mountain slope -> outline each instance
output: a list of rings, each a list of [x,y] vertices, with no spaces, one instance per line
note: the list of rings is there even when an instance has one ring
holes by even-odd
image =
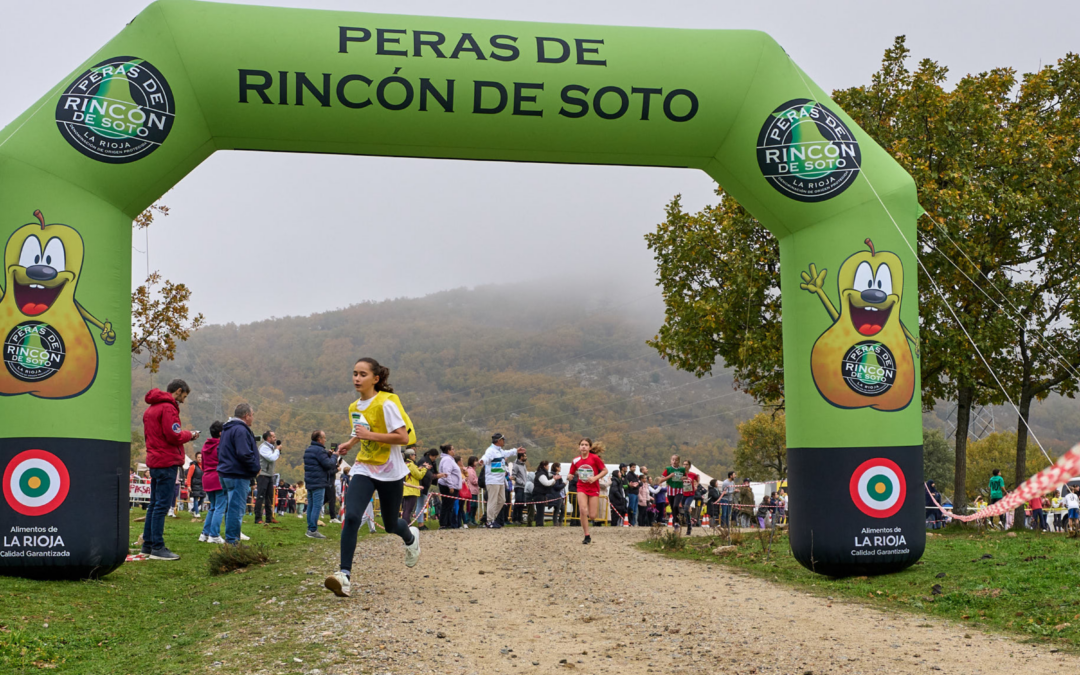
[[[734,390],[728,373],[700,380],[668,367],[645,343],[663,318],[657,291],[627,299],[626,289],[533,283],[450,290],[421,298],[358,304],[345,309],[310,316],[275,319],[247,325],[210,326],[199,331],[154,378],[155,387],[182,376],[194,391],[181,413],[187,425],[206,430],[213,419],[223,419],[241,399],[256,406],[256,432],[272,428],[284,442],[280,470],[287,480],[300,479],[303,452],[314,429],[324,429],[332,442],[348,438],[347,406],[355,398],[350,369],[357,358],[370,355],[391,368],[391,380],[415,423],[422,447],[451,443],[479,456],[496,430],[528,448],[531,467],[542,459],[568,461],[582,435],[606,442],[608,461],[633,461],[660,468],[676,450],[715,476],[731,465],[737,424],[759,411],[752,399]],[[133,368],[133,429],[141,431],[142,397],[150,384],[149,374],[137,365]]]

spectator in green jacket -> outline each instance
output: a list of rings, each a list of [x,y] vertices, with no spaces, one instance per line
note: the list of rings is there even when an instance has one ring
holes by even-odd
[[[989,504],[993,504],[1003,498],[1005,494],[1004,485],[1004,480],[1000,473],[1000,469],[995,468],[992,472],[992,476],[989,481],[990,497]],[[1001,527],[1004,528],[1006,523],[1006,516],[1003,514],[999,516]]]

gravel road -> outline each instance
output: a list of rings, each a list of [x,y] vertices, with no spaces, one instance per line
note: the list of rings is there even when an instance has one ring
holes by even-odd
[[[395,536],[364,540],[358,548],[351,597],[318,604],[338,630],[334,634],[314,632],[303,637],[332,646],[347,662],[304,671],[313,675],[365,674],[524,675],[576,672],[627,675],[700,673],[804,675],[874,673],[941,673],[963,675],[1027,672],[1076,673],[1080,658],[938,620],[902,613],[887,613],[858,604],[833,601],[698,562],[674,560],[640,551],[632,545],[647,536],[646,528],[598,528],[592,546],[583,546],[579,528],[558,528],[423,532],[421,564],[410,570],[403,566],[403,547]],[[328,549],[325,569],[332,572],[335,556]]]

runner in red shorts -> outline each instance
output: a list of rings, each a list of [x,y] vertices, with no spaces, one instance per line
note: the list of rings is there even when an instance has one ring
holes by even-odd
[[[579,517],[584,533],[583,544],[591,544],[591,539],[589,525],[589,521],[597,518],[599,503],[599,480],[607,474],[607,469],[600,456],[604,449],[602,443],[593,444],[592,440],[584,437],[579,443],[580,454],[571,465],[569,474],[577,476],[577,498],[579,509]]]

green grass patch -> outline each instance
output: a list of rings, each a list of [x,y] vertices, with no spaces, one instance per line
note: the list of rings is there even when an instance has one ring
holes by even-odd
[[[0,674],[35,673],[46,671],[84,675],[148,675],[201,672],[250,673],[252,663],[277,664],[280,672],[307,672],[326,657],[326,646],[295,637],[303,619],[326,614],[334,596],[321,588],[325,575],[333,571],[341,528],[332,524],[320,529],[329,539],[315,540],[305,537],[306,521],[292,516],[279,517],[279,525],[255,526],[247,515],[242,530],[251,537],[249,551],[263,550],[270,562],[250,565],[212,577],[207,560],[223,547],[196,541],[203,526],[182,514],[178,519],[166,518],[165,541],[181,560],[129,562],[103,579],[94,581],[38,581],[0,576]],[[142,523],[131,522],[131,542],[142,532]],[[144,514],[141,510],[130,513],[132,518]],[[372,536],[362,527],[361,537]]]
[[[1072,650],[1080,648],[1080,542],[1060,534],[1017,532],[1015,537],[996,531],[977,532],[957,525],[928,537],[925,554],[920,561],[902,572],[874,577],[829,578],[811,573],[800,565],[791,554],[786,533],[778,532],[767,554],[768,537],[759,538],[756,534],[743,535],[733,551],[713,552],[728,543],[726,536],[684,538],[684,544],[674,548],[663,534],[638,544],[641,548],[677,558],[724,565],[758,577],[787,584],[824,596],[858,600],[879,608],[906,610],[955,621],[976,628],[999,632]]]

